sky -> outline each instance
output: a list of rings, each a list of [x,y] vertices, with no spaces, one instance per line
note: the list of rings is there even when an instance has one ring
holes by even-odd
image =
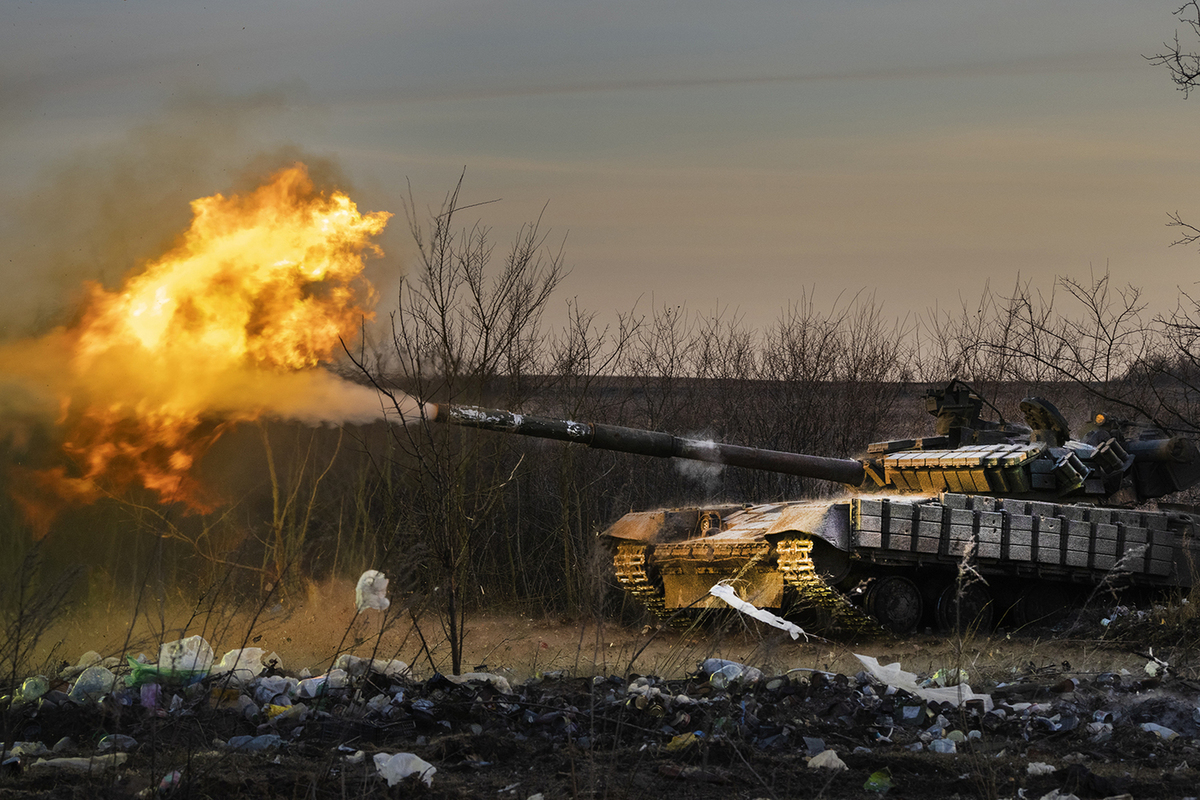
[[[1150,311],[1167,311],[1200,278],[1200,251],[1172,246],[1169,212],[1200,220],[1200,96],[1187,100],[1147,58],[1185,28],[1173,15],[1179,1],[953,2],[949,0],[730,2],[399,0],[8,0],[0,26],[0,262],[7,333],[21,333],[59,319],[88,279],[111,282],[164,247],[186,223],[190,198],[241,189],[255,169],[295,157],[347,188],[364,209],[396,212],[379,269],[383,294],[411,257],[402,204],[410,195],[419,210],[437,207],[465,169],[463,196],[503,249],[524,223],[537,219],[570,268],[550,319],[571,300],[602,317],[666,305],[724,313],[761,328],[806,296],[825,309],[872,293],[884,312],[900,319],[971,306],[985,286],[1005,293],[1020,279],[1048,290],[1057,275],[1083,280],[1109,272],[1116,283],[1139,286]]]

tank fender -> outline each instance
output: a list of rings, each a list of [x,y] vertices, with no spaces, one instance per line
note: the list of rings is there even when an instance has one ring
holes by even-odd
[[[601,537],[629,541],[638,541],[650,543],[669,538],[671,529],[680,527],[677,514],[664,510],[633,512],[626,514],[601,533]],[[696,524],[697,518],[691,521],[691,526]]]
[[[822,539],[839,551],[846,552],[850,551],[850,501],[788,504],[781,509],[777,519],[769,526],[765,533],[768,540],[793,532],[799,532]]]

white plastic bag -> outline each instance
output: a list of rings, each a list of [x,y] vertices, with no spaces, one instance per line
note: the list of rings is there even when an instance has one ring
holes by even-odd
[[[264,671],[265,667],[262,662],[264,651],[260,648],[251,647],[232,650],[226,653],[220,661],[211,668],[210,675],[217,676],[232,672],[232,678],[237,682],[248,683]]]
[[[968,684],[962,683],[952,687],[938,688],[923,687],[919,685],[915,674],[902,670],[898,662],[883,666],[875,658],[858,654],[854,654],[872,676],[883,684],[895,687],[927,701],[949,703],[957,707],[973,700],[981,701],[985,712],[990,712],[994,707],[993,698],[988,694],[981,694],[973,692]]]
[[[394,785],[411,775],[416,774],[427,786],[431,786],[433,776],[437,770],[434,766],[415,755],[410,753],[376,753],[373,758],[379,775],[387,780],[389,787]]]
[[[202,636],[194,635],[190,637],[161,645],[158,663],[158,670],[203,672],[208,670],[212,665],[214,660],[214,652],[208,642]]]
[[[733,608],[744,614],[787,632],[794,641],[803,635],[807,642],[808,636],[799,626],[741,599],[731,585],[719,583],[711,587],[709,591],[711,595],[720,599]]]
[[[368,608],[380,610],[385,610],[390,606],[390,601],[386,596],[388,580],[381,571],[373,570],[368,570],[361,575],[356,587],[356,607],[360,612]]]
[[[342,654],[334,661],[334,667],[345,671],[351,676],[360,678],[371,672],[377,673],[393,679],[408,675],[410,672],[408,664],[398,659],[367,659],[347,654]]]
[[[345,670],[335,668],[325,675],[307,678],[300,681],[296,689],[296,695],[301,698],[315,698],[324,694],[327,689],[337,690],[346,688],[348,676]]]

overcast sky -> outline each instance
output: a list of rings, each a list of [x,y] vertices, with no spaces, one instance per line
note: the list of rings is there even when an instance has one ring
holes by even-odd
[[[719,306],[763,326],[806,290],[822,307],[866,289],[895,317],[972,301],[985,283],[1006,291],[1020,274],[1048,287],[1056,274],[1082,278],[1109,270],[1118,282],[1140,285],[1154,308],[1167,308],[1200,277],[1200,252],[1170,246],[1169,211],[1200,219],[1200,98],[1184,99],[1163,71],[1146,63],[1180,27],[1173,2],[890,0],[666,3],[553,0],[437,2],[199,0],[8,0],[0,26],[0,266],[7,270],[11,320],[47,319],[86,277],[112,278],[162,246],[186,219],[188,198],[236,188],[244,168],[294,153],[343,181],[366,209],[399,211],[410,184],[419,206],[435,205],[466,168],[464,202],[500,201],[477,210],[503,243],[538,213],[573,270],[561,294],[603,314],[667,303],[705,311]],[[396,259],[406,256],[401,220],[387,242]]]

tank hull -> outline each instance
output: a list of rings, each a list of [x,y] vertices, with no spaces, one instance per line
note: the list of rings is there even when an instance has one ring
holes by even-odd
[[[854,497],[841,500],[740,506],[717,506],[634,513],[621,518],[603,534],[619,546],[614,564],[619,582],[657,613],[669,616],[680,609],[708,607],[718,602],[707,591],[720,580],[733,584],[741,597],[761,607],[784,610],[807,607],[817,610],[830,627],[907,633],[921,624],[988,626],[1004,618],[1016,625],[1056,611],[1074,589],[1089,590],[1099,586],[1189,589],[1195,583],[1200,554],[1196,541],[1197,517],[1181,512],[1128,510],[945,492],[933,497]]]

